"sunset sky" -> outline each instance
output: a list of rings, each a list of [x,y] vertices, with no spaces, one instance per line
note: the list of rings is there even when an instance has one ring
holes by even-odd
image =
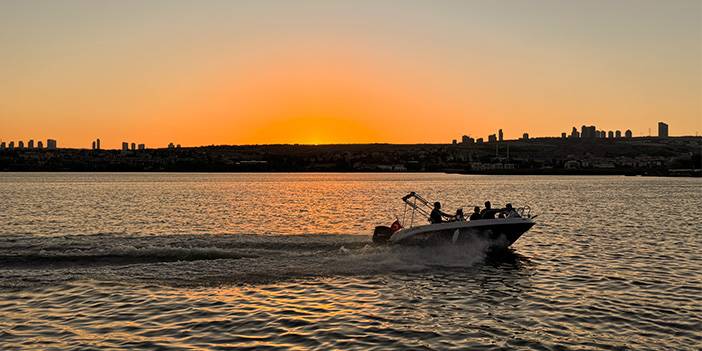
[[[89,147],[92,139],[100,137],[105,147],[116,148],[125,140],[160,147],[172,142],[187,146],[225,144],[387,142],[391,143],[448,142],[465,134],[482,138],[502,127],[507,138],[516,138],[526,131],[534,136],[555,136],[573,127],[591,123],[604,130],[631,129],[637,136],[655,132],[657,121],[669,122],[671,135],[694,135],[702,130],[702,1],[682,1],[522,1],[289,1],[55,1],[1,0],[0,5],[0,141],[57,138],[61,147]]]

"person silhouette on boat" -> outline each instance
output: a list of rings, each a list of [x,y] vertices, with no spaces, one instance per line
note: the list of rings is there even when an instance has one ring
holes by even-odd
[[[481,219],[494,219],[496,211],[495,210],[491,208],[491,204],[489,200],[485,202],[485,207],[481,212]]]
[[[519,218],[521,217],[518,212],[514,209],[511,203],[507,203],[505,207],[502,212],[504,214],[504,218]]]
[[[465,221],[465,217],[462,208],[458,208],[454,217],[453,218],[454,221]]]
[[[479,206],[475,206],[474,208],[474,212],[470,215],[469,220],[473,221],[474,220],[478,220],[482,219],[482,217]]]
[[[438,201],[434,203],[434,206],[432,211],[431,211],[429,219],[430,223],[435,224],[444,222],[443,217],[452,217],[452,216],[441,211],[441,205]]]

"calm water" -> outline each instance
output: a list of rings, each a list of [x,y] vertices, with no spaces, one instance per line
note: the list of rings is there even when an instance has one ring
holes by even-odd
[[[566,349],[699,350],[702,346],[702,243],[702,182],[698,179],[619,177],[497,177],[428,174],[0,174],[0,349],[242,349]],[[441,199],[447,209],[466,208],[489,199],[498,204],[530,205],[539,223],[515,244],[511,252],[488,257],[479,247],[444,247],[429,249],[375,247],[368,236],[376,224],[389,224],[402,210],[399,198],[412,189],[431,199]]]

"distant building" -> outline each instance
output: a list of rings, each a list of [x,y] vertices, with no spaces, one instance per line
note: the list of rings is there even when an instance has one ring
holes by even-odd
[[[178,143],[176,146],[176,149],[180,149],[181,147],[180,143],[179,145]]]
[[[467,135],[463,135],[461,139],[461,142],[465,144],[470,144],[474,142],[473,138]]]
[[[38,141],[37,144],[37,149],[43,149],[44,146],[42,141]]]
[[[608,138],[610,139],[614,138],[614,132],[612,131],[608,131]]]
[[[22,150],[23,148],[24,150],[24,143],[23,141],[19,141],[18,144],[18,149]]]
[[[615,133],[615,137],[617,138],[621,138],[622,136],[622,134],[620,130],[616,130]]]
[[[597,131],[595,126],[587,126],[583,125],[581,128],[581,132],[580,137],[585,139],[589,138],[593,138],[597,137]]]
[[[94,141],[92,141],[91,148],[92,150],[96,150],[96,142]]]
[[[4,142],[0,142],[0,150],[4,150],[6,147],[6,143]]]
[[[632,138],[633,134],[632,136],[632,131],[630,130],[626,130],[625,133],[625,138]]]
[[[8,147],[9,150],[13,150],[15,145],[14,146],[14,141],[10,141]]]
[[[139,144],[138,146],[138,150],[143,150],[141,151],[145,150],[145,144]]]
[[[575,126],[574,128],[573,126],[570,136],[572,138],[580,138],[580,134]]]
[[[128,142],[122,142],[122,151],[127,151],[129,150],[129,146]]]
[[[56,150],[57,148],[57,141],[53,139],[47,139],[47,149],[50,150]]]
[[[482,144],[484,141],[484,139],[482,138],[478,138],[477,140],[476,138],[476,143],[478,144]]]
[[[101,148],[101,143],[99,138],[97,138],[96,141],[96,150],[100,150]]]
[[[131,149],[132,151],[136,151],[136,143],[132,142],[131,145]]]
[[[580,162],[579,162],[575,160],[569,160],[564,163],[564,168],[567,169],[575,169],[580,168]]]
[[[174,144],[172,142],[168,144],[168,149],[173,149],[174,148]]]
[[[529,138],[529,134],[527,133],[523,133],[523,135],[522,139],[524,140],[528,140]]]
[[[561,138],[564,139],[568,138],[567,137],[567,133],[563,132],[561,134]]]
[[[452,142],[453,145],[457,145],[457,139],[453,139]]]
[[[30,149],[34,149],[34,141],[35,140],[31,139],[28,141],[27,148]]]
[[[658,125],[658,137],[661,138],[667,138],[669,135],[668,126],[669,125],[663,122],[659,122]]]
[[[498,139],[501,143],[504,139],[503,138],[503,131],[504,130],[500,129],[498,131]]]
[[[488,136],[488,142],[491,143],[497,142],[497,136],[494,134],[492,134]]]

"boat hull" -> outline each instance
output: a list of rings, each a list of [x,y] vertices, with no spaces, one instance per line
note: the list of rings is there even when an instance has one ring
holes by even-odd
[[[448,243],[459,244],[471,244],[480,243],[494,249],[503,249],[509,247],[535,224],[533,220],[524,218],[512,218],[508,219],[495,219],[464,222],[451,222],[414,227],[401,230],[393,234],[388,241],[392,244],[429,246]]]

